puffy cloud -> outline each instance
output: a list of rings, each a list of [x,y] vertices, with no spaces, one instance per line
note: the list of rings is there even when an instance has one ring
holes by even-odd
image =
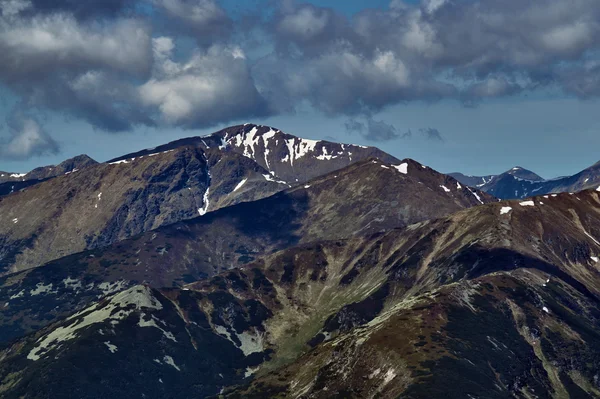
[[[2,140],[0,137],[0,156],[16,160],[29,158],[33,156],[38,156],[48,154],[55,154],[59,152],[59,147],[56,141],[45,131],[34,117],[26,115],[20,112],[14,112],[7,121],[9,129],[9,138]]]
[[[293,47],[293,52],[280,51],[269,65],[280,65],[282,78],[258,79],[265,87],[274,82],[288,94],[277,93],[278,104],[286,104],[287,108],[306,100],[326,112],[352,114],[361,110],[365,113],[405,101],[457,98],[469,106],[487,98],[509,96],[544,86],[552,85],[584,97],[599,94],[593,69],[583,67],[584,63],[600,51],[600,3],[593,0],[575,0],[567,2],[552,0],[539,0],[528,2],[512,0],[466,1],[425,0],[417,4],[394,0],[388,10],[366,9],[349,20],[328,8],[285,2],[280,11],[274,14],[273,23],[278,28],[271,31],[279,49]],[[576,71],[585,75],[578,78]],[[585,89],[589,83],[594,89]]]
[[[154,47],[157,58],[156,75],[139,87],[139,95],[142,105],[156,109],[160,122],[191,128],[209,126],[227,120],[267,115],[269,111],[266,103],[257,90],[242,51],[236,47],[228,48],[220,46],[214,46],[205,51],[196,51],[187,62],[178,63],[169,58],[173,49],[169,38],[156,39]]]
[[[85,119],[94,126],[104,130],[113,131],[129,130],[135,124],[152,122],[131,100],[136,98],[131,82],[135,79],[143,79],[149,76],[153,61],[150,26],[136,18],[119,18],[114,20],[91,23],[79,21],[71,14],[59,12],[44,14],[22,15],[23,7],[12,7],[21,10],[3,14],[0,18],[0,51],[5,56],[0,66],[0,80],[21,97],[22,103],[29,106],[65,112],[76,117]]]
[[[41,15],[30,18],[0,18],[0,51],[3,55],[3,61],[0,65],[0,77],[8,82],[37,80],[48,75],[77,72],[92,69],[106,69],[138,76],[148,72],[152,61],[150,30],[148,26],[136,19],[121,19],[104,24],[85,25],[75,19],[70,14]]]
[[[376,51],[369,56],[362,55],[345,46],[341,46],[317,57],[306,59],[301,62],[275,57],[266,58],[255,66],[254,73],[261,87],[272,88],[265,94],[271,101],[282,109],[291,108],[305,100],[309,101],[314,107],[330,115],[364,113],[375,112],[390,104],[409,99],[426,99],[437,96],[439,92],[453,89],[444,84],[431,85],[412,72],[402,60],[390,51]]]

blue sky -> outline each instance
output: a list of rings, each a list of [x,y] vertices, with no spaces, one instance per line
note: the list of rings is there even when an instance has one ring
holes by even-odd
[[[345,1],[323,0],[307,2],[284,1],[182,0],[113,0],[102,8],[95,1],[10,0],[0,6],[0,49],[9,61],[0,67],[0,171],[20,172],[85,153],[100,161],[186,136],[208,134],[223,127],[244,122],[267,124],[303,137],[376,146],[400,158],[410,157],[444,172],[459,171],[470,174],[496,174],[518,164],[548,178],[575,173],[600,160],[599,112],[600,64],[596,58],[600,45],[600,5],[590,0],[575,0],[566,8],[565,2],[549,0],[525,2],[510,0]]]

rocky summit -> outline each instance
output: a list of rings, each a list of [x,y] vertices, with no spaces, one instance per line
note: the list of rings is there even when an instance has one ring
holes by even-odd
[[[187,138],[119,157],[104,163],[87,162],[78,169],[73,160],[53,175],[40,172],[0,198],[0,391],[2,398],[104,398],[108,397],[193,398],[600,398],[600,190],[560,191],[574,186],[548,181],[518,166],[499,176],[474,177],[445,175],[412,159],[398,159],[375,148],[298,138],[271,127],[247,124],[227,128],[207,136]],[[501,201],[513,187],[503,181],[555,184],[545,195]],[[575,179],[594,182],[593,168]]]

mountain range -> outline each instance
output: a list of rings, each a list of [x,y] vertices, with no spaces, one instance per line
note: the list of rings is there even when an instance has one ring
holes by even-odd
[[[498,198],[505,199],[523,199],[533,195],[539,195],[564,192],[576,192],[587,189],[595,189],[600,187],[600,162],[591,166],[574,175],[556,178],[547,180],[528,170],[517,166],[499,175],[475,176],[467,176],[461,173],[450,173],[449,175],[455,178],[463,184],[475,187],[492,195]]]
[[[2,184],[27,184],[0,197],[0,388],[2,398],[103,398],[108,397],[193,398],[600,398],[600,192],[596,165],[570,178],[547,180],[518,166],[499,176],[444,175],[412,159],[399,159],[376,148],[302,139],[266,126],[247,124],[227,128],[208,136],[187,138],[99,163],[83,156],[51,174],[30,174]]]

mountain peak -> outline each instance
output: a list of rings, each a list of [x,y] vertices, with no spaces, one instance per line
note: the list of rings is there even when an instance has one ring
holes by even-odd
[[[515,166],[509,170],[504,173],[504,174],[508,174],[518,178],[521,179],[533,181],[543,181],[544,179],[540,176],[535,173],[520,166]]]
[[[274,127],[247,123],[242,125],[237,125],[225,128],[209,135],[184,138],[151,149],[147,149],[113,159],[107,162],[116,162],[127,159],[170,150],[185,146],[197,147],[205,151],[232,151],[240,154],[252,160],[271,174],[283,181],[291,183],[302,183],[316,177],[344,167],[361,160],[373,157],[389,163],[399,163],[398,159],[376,148],[359,145],[336,143],[327,141],[302,138],[288,134]]]

